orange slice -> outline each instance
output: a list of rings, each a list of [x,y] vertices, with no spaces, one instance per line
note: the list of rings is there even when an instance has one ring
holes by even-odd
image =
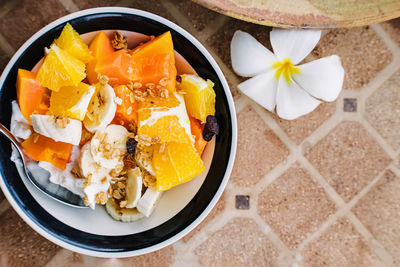
[[[46,56],[42,66],[40,68],[37,75],[37,80],[40,85],[48,88],[54,91],[58,91],[61,87],[66,86],[76,86],[86,77],[85,70],[85,65],[84,63],[67,52],[61,49],[55,44],[53,44],[48,55]]]
[[[191,143],[168,143],[163,150],[159,148],[164,145],[156,145],[153,154],[153,167],[156,174],[156,189],[159,191],[164,191],[178,185],[189,181],[196,176],[202,173],[205,169],[204,165],[199,155],[194,147]]]
[[[138,116],[138,134],[150,137],[153,141],[153,143],[164,143],[171,142],[186,143],[191,141],[192,137],[190,127],[190,122],[187,114],[184,100],[182,96],[177,93],[172,93],[168,98],[154,97],[147,97],[144,101],[139,103]]]

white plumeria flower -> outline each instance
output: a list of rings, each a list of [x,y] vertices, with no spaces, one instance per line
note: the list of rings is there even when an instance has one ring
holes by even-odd
[[[233,68],[236,73],[245,77],[253,77],[238,85],[239,89],[246,95],[273,113],[275,109],[278,116],[284,119],[293,120],[312,111],[320,104],[321,100],[331,102],[337,98],[342,88],[344,73],[339,57],[335,55],[323,58],[301,65],[296,65],[304,59],[316,46],[321,36],[321,30],[295,30],[273,29],[270,34],[270,39],[274,53],[266,48],[249,34],[241,31],[236,31],[231,42],[231,55]]]

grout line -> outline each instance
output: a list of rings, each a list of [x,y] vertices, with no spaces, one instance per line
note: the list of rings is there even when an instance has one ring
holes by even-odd
[[[367,242],[369,246],[377,255],[387,266],[391,266],[393,263],[393,257],[386,250],[383,246],[383,245],[378,242],[366,228],[352,212],[347,213],[347,217],[353,225],[354,227]]]
[[[1,33],[0,34],[0,49],[3,50],[8,57],[12,57],[15,53],[16,51],[13,47]]]
[[[74,0],[58,0],[64,7],[67,11],[71,13],[74,12],[78,11],[80,10],[78,6],[72,1]]]
[[[391,38],[388,33],[384,30],[382,26],[378,24],[375,24],[371,25],[371,27],[376,33],[384,42],[388,48],[391,52],[393,56],[393,58],[399,58],[400,56],[400,49],[396,43]]]
[[[10,205],[7,199],[5,199],[1,202],[0,203],[0,216],[7,211],[10,207]]]
[[[199,33],[203,40],[206,40],[214,34],[227,22],[229,18],[227,16],[218,14],[216,18],[209,22],[207,26],[201,31]]]

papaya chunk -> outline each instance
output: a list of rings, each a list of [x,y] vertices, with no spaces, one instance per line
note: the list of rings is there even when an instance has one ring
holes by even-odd
[[[28,121],[30,124],[30,115],[34,113],[39,114],[45,114],[49,107],[49,93],[47,89],[39,84],[36,80],[36,73],[22,69],[18,69],[17,80],[17,98],[20,109],[22,114]]]
[[[128,54],[126,50],[119,50],[108,55],[101,59],[98,59],[95,68],[95,72],[102,75],[106,75],[109,79],[109,84],[112,86],[127,84],[131,80],[133,71],[132,66],[132,58],[130,54]]]
[[[104,31],[100,31],[96,36],[91,43],[89,47],[89,49],[92,53],[92,59],[88,62],[86,70],[88,80],[90,84],[94,84],[98,82],[97,74],[95,70],[96,65],[97,61],[101,61],[110,54],[114,52],[114,48],[112,46],[111,41],[105,33]]]
[[[36,133],[32,133],[30,137],[23,142],[22,145],[27,156],[34,160],[39,161],[45,161],[50,163],[59,168],[64,170],[70,158],[73,145],[61,142],[57,142],[50,138],[40,135]]]
[[[194,143],[197,153],[201,156],[208,142],[203,139],[203,134],[204,125],[201,125],[199,121],[193,117],[189,115],[190,124],[191,130],[191,132],[195,139],[195,143]]]
[[[114,123],[125,126],[129,130],[133,131],[137,125],[138,121],[138,115],[137,111],[138,107],[138,103],[139,102],[135,101],[134,94],[127,86],[123,85],[114,88],[116,96],[122,100],[120,106],[118,103],[115,117],[113,121]]]
[[[165,88],[171,92],[175,92],[175,87],[177,71],[175,65],[175,60],[173,44],[171,33],[169,31],[133,49],[131,53],[133,65],[133,82],[140,82],[144,87],[147,83],[151,83],[155,85],[159,85],[163,88]]]

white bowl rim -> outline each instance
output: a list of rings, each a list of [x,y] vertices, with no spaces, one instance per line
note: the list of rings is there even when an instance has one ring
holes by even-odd
[[[8,74],[15,63],[28,46],[45,33],[60,24],[79,17],[100,13],[122,13],[142,16],[161,23],[173,29],[177,32],[181,34],[200,50],[201,53],[205,56],[216,72],[220,80],[226,96],[230,111],[232,131],[231,150],[225,174],[217,191],[205,210],[190,224],[184,229],[172,237],[157,244],[145,248],[132,251],[120,252],[103,252],[95,251],[75,246],[61,240],[55,237],[40,227],[26,215],[24,211],[16,203],[5,185],[4,181],[0,178],[0,186],[5,196],[11,205],[21,218],[32,228],[41,235],[52,242],[60,246],[75,252],[91,256],[107,258],[121,258],[141,255],[156,251],[174,243],[190,232],[198,225],[202,222],[219,200],[228,182],[232,170],[237,148],[237,124],[235,106],[228,84],[220,68],[212,56],[198,40],[188,32],[176,24],[162,17],[149,12],[137,9],[121,7],[99,7],[79,11],[69,14],[54,21],[42,28],[31,37],[18,49],[5,68],[0,77],[0,86],[2,86]]]

